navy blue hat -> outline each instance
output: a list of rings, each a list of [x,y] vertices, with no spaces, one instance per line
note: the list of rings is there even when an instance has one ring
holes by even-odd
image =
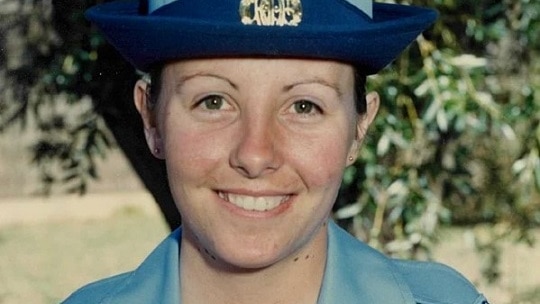
[[[359,68],[367,75],[376,73],[392,61],[424,30],[433,23],[437,16],[436,12],[430,9],[403,5],[375,3],[370,0],[140,0],[128,0],[111,2],[91,7],[85,15],[101,29],[110,43],[130,62],[140,71],[148,71],[154,64],[180,59],[234,57],[280,57],[326,59],[347,62]]]

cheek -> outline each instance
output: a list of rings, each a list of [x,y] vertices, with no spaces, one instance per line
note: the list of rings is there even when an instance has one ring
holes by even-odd
[[[219,158],[221,145],[215,141],[206,138],[202,138],[196,134],[188,132],[190,130],[182,131],[169,131],[164,141],[165,149],[165,158],[168,168],[174,176],[179,177],[183,179],[196,178],[204,174],[210,170],[213,163]]]
[[[219,141],[222,139],[214,133],[204,132],[195,128],[193,123],[189,123],[190,119],[177,109],[171,109],[171,113],[164,113],[161,126],[163,138],[165,158],[167,169],[172,190],[176,187],[180,186],[184,183],[190,184],[204,182],[204,178],[207,177],[209,172],[214,169],[218,160],[222,155],[225,148],[224,143]]]
[[[168,132],[164,140],[165,159],[167,171],[169,187],[176,203],[177,207],[181,214],[189,219],[184,218],[185,224],[189,226],[189,222],[199,223],[201,229],[205,229],[210,226],[203,215],[206,214],[207,205],[196,203],[206,201],[207,191],[199,191],[209,184],[215,184],[215,173],[218,169],[220,165],[220,144],[202,137],[178,126],[174,128],[168,128]]]
[[[343,146],[338,148],[339,143],[335,143],[337,144],[323,149],[319,149],[315,152],[318,156],[316,162],[310,164],[316,168],[313,178],[313,182],[321,186],[333,187],[337,186],[341,183],[342,177],[346,162],[346,150]]]
[[[352,142],[352,137],[346,131],[315,136],[312,140],[304,140],[304,144],[300,145],[301,140],[295,140],[292,144],[294,148],[289,148],[288,153],[295,150],[294,157],[295,166],[304,181],[309,187],[325,189],[338,187],[341,183],[343,172],[346,166],[350,146]]]

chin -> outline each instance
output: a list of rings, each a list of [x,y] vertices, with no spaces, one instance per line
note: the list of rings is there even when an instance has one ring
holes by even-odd
[[[278,261],[280,256],[279,252],[275,252],[276,248],[273,248],[274,251],[268,250],[262,249],[264,248],[244,247],[236,246],[236,248],[232,248],[228,251],[224,252],[223,256],[224,260],[231,264],[236,265],[242,268],[259,268],[268,266]]]
[[[227,268],[240,272],[251,272],[263,269],[272,266],[280,261],[280,256],[272,256],[267,254],[261,255],[256,255],[248,253],[242,254],[237,254],[233,256],[228,255],[223,257],[222,262],[225,264]]]

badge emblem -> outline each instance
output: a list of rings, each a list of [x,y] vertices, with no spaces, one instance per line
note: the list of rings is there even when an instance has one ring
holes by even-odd
[[[300,0],[241,0],[239,10],[242,23],[247,25],[270,26],[296,26],[302,21],[302,6]]]

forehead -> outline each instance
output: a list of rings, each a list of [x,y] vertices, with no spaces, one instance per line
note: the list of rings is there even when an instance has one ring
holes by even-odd
[[[177,81],[185,77],[189,77],[199,74],[209,74],[222,76],[232,80],[236,80],[242,82],[263,78],[268,81],[274,81],[283,82],[309,80],[318,80],[331,82],[337,85],[347,85],[354,82],[354,70],[352,66],[348,64],[334,61],[305,59],[281,59],[253,58],[219,58],[215,59],[195,59],[178,61],[169,63],[164,66],[163,76],[166,83],[168,80]]]

